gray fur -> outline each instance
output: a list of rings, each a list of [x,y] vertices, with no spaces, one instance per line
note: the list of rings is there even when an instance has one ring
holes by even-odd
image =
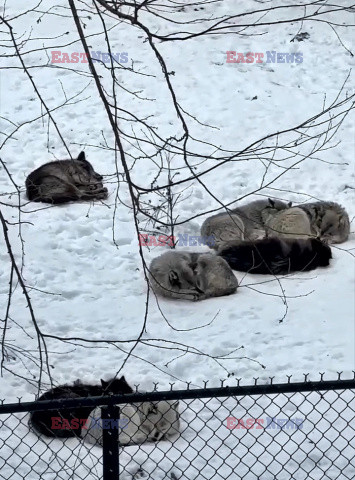
[[[119,441],[120,445],[140,444],[147,441],[155,442],[172,437],[180,432],[180,423],[178,407],[179,402],[175,401],[159,401],[157,402],[145,402],[138,404],[128,404],[120,405],[119,436]],[[84,428],[82,429],[81,436],[86,442],[94,444],[102,445],[102,435],[101,408],[97,407],[92,411]]]
[[[333,202],[318,201],[320,202],[311,202],[297,206],[304,211],[305,211],[309,218],[311,226],[312,234],[325,242],[333,244],[345,242],[348,238],[350,231],[350,224],[349,217],[345,209],[337,203]]]
[[[288,209],[264,215],[265,226],[268,237],[281,237],[304,238],[310,237],[312,236],[310,220],[305,211],[298,207],[293,207]]]
[[[232,212],[238,214],[244,223],[245,231],[245,240],[255,240],[260,238],[264,238],[265,234],[264,221],[265,215],[275,214],[280,211],[291,207],[291,203],[286,203],[282,201],[268,198],[254,201],[248,204],[233,209]]]
[[[230,242],[249,240],[250,241],[260,239],[266,237],[265,226],[265,217],[274,214],[291,207],[291,203],[287,204],[279,200],[265,199],[260,199],[231,210],[230,213],[223,212],[206,219],[201,228],[201,234],[203,237],[208,236],[214,236],[215,241],[213,247],[217,250],[221,249],[221,245]]]
[[[56,161],[46,163],[29,174],[26,180],[26,190],[28,199],[32,201],[58,204],[70,201],[83,200],[106,199],[108,193],[102,182],[102,176],[95,172],[91,164],[85,158],[85,153],[81,152],[77,159]]]
[[[211,244],[212,248],[218,248],[219,243],[234,240],[244,241],[244,224],[241,218],[235,214],[228,214],[224,212],[206,219],[201,228],[201,235],[203,238],[214,237],[214,242]]]
[[[150,276],[151,284],[156,293],[167,297],[188,300],[201,300],[211,297],[227,295],[234,293],[238,286],[238,282],[229,266],[225,260],[212,254],[194,253],[169,251],[152,260],[150,267]]]

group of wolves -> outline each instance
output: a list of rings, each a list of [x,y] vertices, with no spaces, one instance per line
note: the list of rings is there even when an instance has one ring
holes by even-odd
[[[119,444],[124,445],[140,444],[144,442],[155,442],[175,436],[180,430],[180,420],[178,407],[179,401],[159,401],[155,402],[145,402],[130,404],[119,404],[120,410],[120,417],[116,427],[119,431]],[[33,411],[30,415],[29,424],[31,429],[42,435],[49,437],[64,438],[75,437],[80,438],[91,444],[102,445],[103,429],[106,423],[101,418],[101,408],[77,406],[68,408],[61,408],[54,410]],[[111,394],[128,394],[134,392],[123,376],[121,378],[108,381],[101,380],[101,385],[82,384],[79,380],[72,385],[64,385],[52,388],[39,397],[38,401],[47,400],[58,400],[73,399],[85,397],[94,397]]]
[[[214,248],[221,250],[228,242],[251,241],[272,237],[283,238],[315,238],[328,243],[342,243],[348,239],[350,228],[349,218],[344,208],[334,202],[313,202],[292,206],[292,202],[287,203],[269,198],[254,201],[250,203],[208,218],[201,227],[201,236],[214,236]]]
[[[236,291],[238,284],[231,269],[256,274],[286,274],[297,271],[306,271],[328,266],[332,255],[330,244],[342,243],[347,240],[350,232],[350,222],[346,210],[335,202],[312,202],[294,206],[291,202],[287,203],[269,198],[255,201],[228,211],[207,218],[201,226],[201,238],[214,238],[214,242],[210,246],[216,250],[215,254],[205,254],[174,252],[167,252],[154,259],[150,266],[151,284],[156,292],[167,297],[188,300],[199,300],[214,296],[228,295]],[[199,267],[199,258],[203,260],[204,268]]]
[[[269,274],[286,274],[297,271],[308,271],[320,267],[328,266],[332,255],[329,245],[346,241],[350,231],[350,224],[347,212],[338,203],[318,201],[292,206],[292,202],[287,203],[269,198],[254,201],[207,218],[202,225],[201,232],[202,238],[213,238],[214,253],[195,253],[176,251],[169,251],[154,259],[150,264],[149,271],[151,284],[156,293],[170,298],[192,300],[200,300],[212,297],[232,294],[237,290],[238,282],[231,269],[250,273]],[[102,182],[103,177],[96,172],[81,151],[77,159],[48,162],[35,170],[26,178],[26,189],[28,198],[33,201],[40,201],[55,204],[78,200],[106,199],[108,193]]]
[[[156,294],[176,299],[200,300],[212,297],[232,294],[238,289],[238,282],[232,270],[264,274],[285,274],[296,271],[307,271],[322,266],[328,266],[332,256],[329,244],[346,242],[350,231],[349,217],[344,208],[333,202],[312,202],[296,206],[278,200],[261,199],[207,218],[200,229],[202,237],[214,238],[213,253],[169,251],[152,260],[149,268],[150,282]],[[48,162],[35,170],[26,178],[26,191],[29,200],[57,204],[78,200],[101,200],[107,198],[108,192],[102,183],[103,177],[96,172],[81,151],[77,159]],[[148,441],[158,441],[179,433],[180,425],[178,402],[161,401],[120,405],[120,416],[119,443],[123,445],[138,444]],[[78,437],[87,442],[102,445],[103,431],[100,406],[95,408],[78,406],[44,411],[35,411],[30,414],[30,427],[38,433],[50,437]],[[78,381],[71,385],[65,385],[53,388],[42,395],[39,400],[77,399],[83,397],[95,397],[107,394],[128,394],[134,392],[123,377],[106,382],[101,379],[101,385],[87,385]]]
[[[29,174],[26,180],[26,190],[27,196],[30,201],[59,204],[71,201],[84,200],[101,200],[107,198],[108,192],[102,183],[103,177],[95,171],[90,163],[86,159],[83,151],[76,159],[57,161],[46,163]],[[160,401],[120,405],[119,441],[121,445],[137,444],[149,441],[154,442],[171,437],[179,432],[180,424],[178,402]],[[62,438],[75,437],[81,438],[86,442],[102,445],[103,427],[100,407],[95,408],[84,406],[52,410],[33,411],[30,415],[29,426],[40,435]],[[95,397],[110,394],[128,394],[134,392],[123,376],[119,379],[113,379],[108,382],[101,380],[101,385],[92,385],[84,384],[78,381],[71,385],[62,385],[49,390],[39,397],[39,400],[57,400],[76,399],[84,397]]]

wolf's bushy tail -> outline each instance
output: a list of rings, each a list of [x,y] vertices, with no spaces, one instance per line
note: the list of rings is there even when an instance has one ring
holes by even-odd
[[[218,254],[226,260],[232,269],[257,274],[285,274],[296,271],[308,271],[320,267],[328,266],[332,256],[330,247],[324,243],[316,239],[292,239],[267,238],[250,242],[237,243],[221,250]]]

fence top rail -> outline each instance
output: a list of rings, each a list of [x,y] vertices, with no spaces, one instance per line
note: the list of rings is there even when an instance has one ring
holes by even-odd
[[[353,389],[355,395],[355,378],[347,380],[336,380],[326,381],[273,384],[255,385],[244,386],[192,389],[163,391],[139,392],[123,395],[114,395],[94,397],[89,397],[73,399],[49,400],[0,404],[0,414],[49,410],[61,408],[69,408],[75,406],[86,406],[94,408],[97,406],[148,401],[191,399],[235,396],[235,397],[259,395],[265,394],[269,395],[274,394],[336,390]]]

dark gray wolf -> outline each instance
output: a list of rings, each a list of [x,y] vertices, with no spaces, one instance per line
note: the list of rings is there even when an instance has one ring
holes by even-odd
[[[313,235],[328,243],[334,244],[343,242],[347,240],[350,232],[350,224],[349,217],[345,209],[336,202],[319,201],[317,202],[311,202],[297,206],[304,211],[305,211],[309,218]]]
[[[194,300],[201,300],[206,298],[231,294],[235,292],[238,286],[238,281],[227,263],[223,258],[210,254],[169,251],[152,260],[149,269],[151,284],[155,292],[163,296],[177,299]]]
[[[72,201],[83,200],[106,199],[108,194],[107,190],[103,185],[102,181],[103,177],[95,172],[91,164],[86,160],[84,152],[81,152],[77,159],[56,161],[50,162],[41,166],[29,174],[26,180],[26,190],[28,199],[32,201],[58,204]]]
[[[265,220],[271,216],[276,214],[280,211],[290,208],[292,204],[283,202],[278,200],[273,200],[269,198],[254,201],[236,208],[231,209],[230,213],[222,212],[206,219],[201,228],[201,235],[204,237],[214,237],[213,249],[214,247],[217,251],[224,242],[233,241],[240,241],[257,240],[266,236],[265,225]]]
[[[90,414],[92,407],[76,407],[65,409],[41,411],[36,411],[31,413],[29,423],[32,428],[38,433],[51,437],[60,437],[64,438],[80,436],[83,424]],[[97,396],[112,394],[125,394],[134,392],[128,384],[123,376],[119,379],[114,379],[107,381],[101,380],[101,385],[95,385],[83,384],[78,380],[72,385],[62,385],[49,390],[39,397],[38,400],[53,400]],[[60,424],[64,427],[65,423],[71,428],[53,428],[53,426],[58,426],[56,423]],[[61,419],[56,422],[52,419]]]
[[[328,266],[332,256],[330,247],[318,239],[290,239],[269,238],[248,242],[238,243],[234,245],[230,242],[228,246],[220,251],[219,255],[226,260],[232,269],[251,273],[266,274],[286,274],[296,271],[308,271],[320,267]]]

